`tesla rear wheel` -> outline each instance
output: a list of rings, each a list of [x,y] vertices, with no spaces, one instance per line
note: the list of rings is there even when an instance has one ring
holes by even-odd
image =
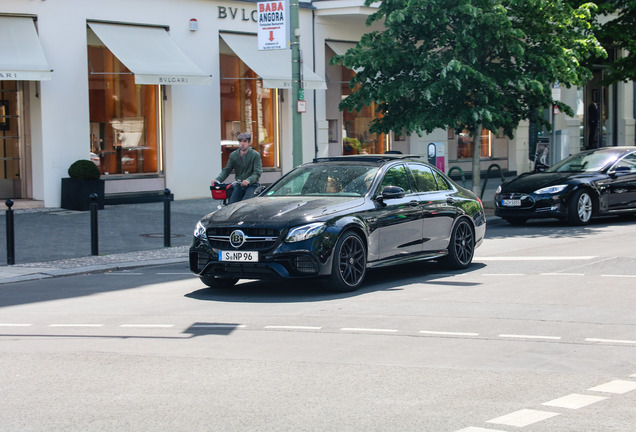
[[[466,219],[461,219],[455,226],[452,233],[447,256],[442,259],[443,264],[447,267],[453,269],[464,269],[468,267],[472,261],[475,248],[475,237],[473,229],[471,225]]]
[[[589,223],[591,219],[593,211],[593,201],[588,191],[584,190],[578,190],[573,196],[569,203],[568,214],[568,222],[572,225],[584,225]]]
[[[366,266],[367,254],[365,245],[359,235],[352,231],[346,231],[338,240],[334,249],[334,254],[331,274],[326,283],[326,288],[341,292],[348,292],[353,291],[360,287],[366,275]]]
[[[199,277],[203,283],[207,286],[211,288],[229,288],[233,286],[238,282],[239,278],[221,278],[210,275],[203,275]]]

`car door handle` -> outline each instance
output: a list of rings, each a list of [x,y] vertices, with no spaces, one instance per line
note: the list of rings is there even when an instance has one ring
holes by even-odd
[[[415,207],[419,206],[419,202],[417,200],[413,200],[409,202],[409,205],[413,207]]]

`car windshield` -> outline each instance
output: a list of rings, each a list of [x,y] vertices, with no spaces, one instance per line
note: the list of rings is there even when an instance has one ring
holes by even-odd
[[[559,162],[546,170],[546,172],[597,172],[610,165],[616,161],[619,157],[619,153],[611,152],[584,152],[569,157]]]
[[[364,196],[368,191],[378,171],[378,167],[369,165],[337,164],[307,164],[294,170],[274,184],[267,192],[266,196],[309,196],[313,195],[334,196]]]

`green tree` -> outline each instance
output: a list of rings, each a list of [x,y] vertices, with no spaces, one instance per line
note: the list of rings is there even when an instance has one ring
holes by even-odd
[[[636,81],[636,1],[632,0],[611,0],[604,2],[597,2],[598,6],[597,27],[595,33],[603,45],[607,47],[612,46],[620,49],[624,49],[624,55],[618,57],[608,64],[609,69],[606,82],[611,83],[616,83],[622,81]]]
[[[368,18],[367,23],[384,22],[383,30],[366,33],[355,47],[332,61],[358,71],[351,81],[352,93],[341,102],[340,109],[357,110],[376,101],[380,115],[370,126],[371,132],[385,132],[404,129],[409,133],[429,133],[438,128],[451,128],[457,131],[468,130],[475,139],[473,159],[473,190],[478,192],[480,180],[480,138],[483,127],[495,132],[502,129],[509,137],[524,118],[545,123],[537,114],[538,109],[556,105],[571,116],[572,108],[552,99],[552,83],[560,82],[564,86],[578,85],[591,77],[591,71],[580,62],[590,55],[602,56],[604,51],[590,30],[592,3],[575,8],[563,0],[382,0],[376,11]],[[366,0],[367,7],[375,1]]]

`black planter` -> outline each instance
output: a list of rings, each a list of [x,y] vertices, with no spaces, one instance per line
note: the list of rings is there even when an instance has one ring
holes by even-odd
[[[84,211],[90,210],[90,203],[91,205],[90,195],[94,193],[98,195],[98,209],[104,209],[104,180],[100,179],[85,180],[81,179],[62,178],[62,182],[61,207],[65,209]]]

